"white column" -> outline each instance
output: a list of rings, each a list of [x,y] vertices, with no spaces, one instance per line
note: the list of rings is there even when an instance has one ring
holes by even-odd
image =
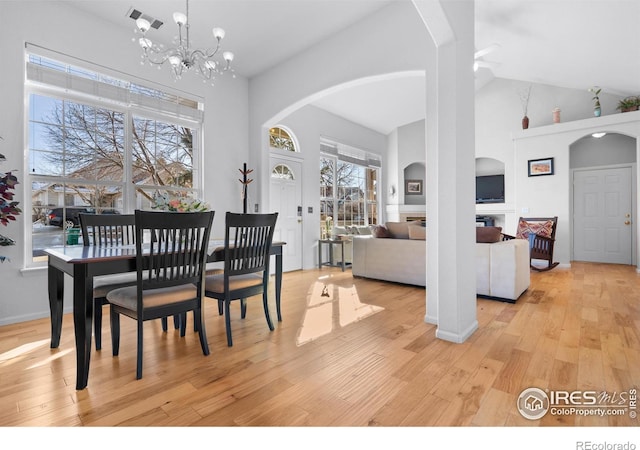
[[[478,327],[476,316],[475,235],[475,147],[473,54],[474,50],[474,0],[450,1],[414,0],[414,4],[427,28],[435,46],[435,58],[427,62],[426,134],[427,188],[427,309],[425,321],[437,324],[436,337],[458,343],[464,342]]]

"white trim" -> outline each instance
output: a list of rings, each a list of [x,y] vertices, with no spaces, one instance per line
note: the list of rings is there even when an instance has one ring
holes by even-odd
[[[204,99],[192,93],[180,90],[168,85],[161,84],[147,79],[142,78],[101,65],[60,52],[28,42],[25,42],[26,55],[30,53],[36,55],[57,60],[63,63],[76,65],[116,78],[123,78],[128,81],[162,91],[180,97],[201,103],[204,103]]]
[[[438,327],[435,334],[437,338],[449,341],[455,343],[462,343],[466,341],[478,328],[478,321],[474,320],[467,329],[462,331],[458,333],[449,331],[442,330]]]

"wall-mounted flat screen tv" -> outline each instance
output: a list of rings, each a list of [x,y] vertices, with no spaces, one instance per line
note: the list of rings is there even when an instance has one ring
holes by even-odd
[[[489,203],[504,203],[505,200],[504,175],[492,175],[488,176],[476,176],[476,204]]]

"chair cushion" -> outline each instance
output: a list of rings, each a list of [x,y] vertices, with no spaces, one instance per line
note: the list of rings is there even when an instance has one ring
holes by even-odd
[[[501,241],[501,235],[502,227],[481,226],[476,228],[476,243],[493,243]]]
[[[262,275],[254,274],[248,274],[246,275],[242,275],[231,277],[230,276],[229,285],[230,290],[242,289],[262,285],[263,279]],[[205,290],[211,292],[220,293],[224,293],[224,274],[214,274],[206,277]]]
[[[196,298],[198,294],[196,286],[192,284],[165,288],[143,291],[143,303],[145,308],[154,307]],[[120,288],[110,291],[107,295],[107,300],[111,303],[134,311],[137,310],[137,286],[130,286]]]
[[[523,239],[527,239],[530,233],[545,237],[551,237],[553,230],[554,223],[551,219],[544,222],[528,222],[524,220],[521,220],[518,225],[517,233],[516,234],[516,238]]]
[[[129,272],[114,275],[107,275],[94,277],[94,287],[93,294],[94,298],[104,298],[110,290],[137,284],[137,272]]]

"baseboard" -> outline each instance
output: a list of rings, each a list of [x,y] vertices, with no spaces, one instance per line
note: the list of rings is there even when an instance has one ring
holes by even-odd
[[[432,316],[428,314],[426,314],[424,318],[424,322],[427,323],[437,325],[437,318],[436,316]]]
[[[515,304],[517,300],[499,297],[483,295],[477,294],[478,299],[479,298],[504,302],[508,303]],[[525,289],[525,291],[523,293],[527,291]]]
[[[454,333],[442,330],[438,328],[436,330],[436,336],[437,338],[455,343],[462,343],[466,341],[478,328],[478,323],[475,319],[472,324],[465,330],[461,333]]]

